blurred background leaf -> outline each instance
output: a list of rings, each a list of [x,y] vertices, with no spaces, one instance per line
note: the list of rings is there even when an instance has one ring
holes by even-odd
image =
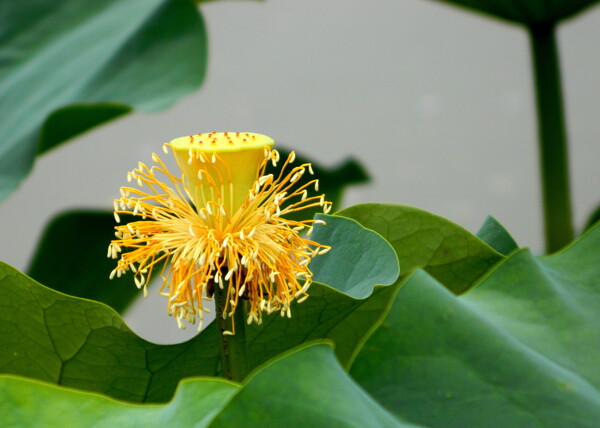
[[[46,227],[28,270],[28,275],[37,281],[55,290],[74,296],[97,301],[108,305],[121,314],[141,291],[134,286],[132,276],[126,275],[109,281],[109,275],[116,265],[116,261],[107,257],[107,248],[114,235],[115,220],[112,212],[80,211],[73,211],[57,215]],[[123,223],[133,220],[133,216],[122,216]]]
[[[319,180],[319,190],[315,191],[312,187],[308,189],[313,195],[326,194],[326,200],[333,203],[333,210],[336,211],[341,208],[344,191],[348,186],[364,184],[370,180],[368,173],[358,161],[352,158],[344,160],[337,165],[332,167],[324,167],[302,155],[296,153],[294,165],[299,165],[305,163],[311,163],[315,175],[305,174],[297,181],[299,186],[315,178]],[[314,215],[323,211],[321,207],[314,208],[292,213],[288,217],[298,220],[311,219]],[[276,174],[284,164],[280,161],[277,166],[268,168],[267,173],[271,173]],[[286,159],[291,150],[277,148],[280,154],[282,160]]]
[[[2,2],[0,49],[0,90],[3,94],[0,108],[0,200],[6,198],[29,172],[36,156],[93,127],[133,110],[151,112],[167,108],[184,95],[198,88],[204,78],[207,55],[207,37],[202,17],[189,0],[134,0],[128,1],[60,0],[54,1],[32,0],[25,2]]]
[[[55,110],[46,119],[39,134],[37,151],[38,155],[46,152],[66,141],[92,128],[101,124],[117,118],[132,111],[130,106],[111,103],[99,103],[97,104],[77,104]]]
[[[458,5],[503,19],[528,25],[555,22],[568,18],[597,3],[599,0],[558,0],[554,1],[526,0],[435,0],[438,1]]]

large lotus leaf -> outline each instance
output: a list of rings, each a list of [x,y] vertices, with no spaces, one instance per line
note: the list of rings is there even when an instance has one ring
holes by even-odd
[[[461,6],[481,12],[503,19],[529,25],[538,24],[542,24],[556,22],[574,15],[598,2],[598,0],[561,0],[551,1],[529,0],[436,0]]]
[[[310,298],[301,304],[292,306],[292,318],[288,319],[275,314],[265,318],[261,326],[254,324],[246,327],[247,351],[247,363],[250,368],[256,367],[265,361],[292,347],[311,339],[328,338],[336,343],[336,355],[344,367],[349,367],[358,351],[366,339],[384,318],[393,301],[393,296],[398,292],[398,285],[375,288],[371,296],[363,300],[356,300],[321,284],[315,283],[311,287]]]
[[[133,109],[149,112],[168,107],[185,94],[198,88],[205,74],[207,49],[205,28],[201,16],[189,0],[57,0],[3,1],[1,18],[0,55],[2,62],[0,89],[3,101],[0,105],[0,198],[5,198],[30,171],[35,156],[92,127],[126,113]]]
[[[456,294],[464,292],[476,282],[489,268],[503,259],[503,255],[497,252],[479,238],[452,222],[436,215],[410,206],[395,204],[370,203],[352,206],[337,213],[338,215],[353,218],[365,227],[379,233],[393,246],[398,256],[402,273],[406,275],[420,266]]]
[[[382,427],[403,427],[412,425],[401,423],[364,392],[340,367],[330,346],[323,344],[311,344],[292,351],[264,365],[245,382],[240,384],[213,378],[196,378],[183,381],[171,401],[163,405],[139,405],[113,400],[103,396],[9,376],[0,376],[0,417],[4,426],[85,427],[93,426],[198,427],[278,427],[332,426],[339,427],[377,426]]]
[[[34,378],[54,383],[107,394],[113,397],[135,402],[163,402],[170,399],[177,383],[182,378],[201,375],[215,375],[219,373],[219,349],[214,322],[192,340],[178,345],[159,345],[150,343],[138,337],[127,328],[117,313],[103,304],[68,296],[46,288],[7,265],[0,266],[0,372]],[[379,250],[362,259],[365,274],[373,276],[370,284],[362,278],[347,278],[361,282],[363,288],[375,291],[367,299],[358,300],[332,288],[316,283],[311,286],[309,299],[301,304],[292,306],[292,319],[283,318],[276,314],[265,316],[262,326],[252,326],[247,333],[248,343],[248,363],[250,370],[282,352],[311,339],[330,338],[334,340],[340,361],[347,366],[366,337],[385,316],[397,287],[373,287],[385,281],[394,281],[398,273],[396,260],[388,267],[376,272],[369,271],[368,265],[389,257],[393,250],[388,245],[375,245]],[[362,233],[364,242],[372,244],[371,235],[384,242],[382,238],[349,219],[329,216],[327,227],[340,228],[345,233],[333,234],[340,242],[330,241],[332,246],[343,245],[344,236],[358,237]],[[350,284],[346,284],[346,289],[354,289],[358,294],[369,295]],[[333,251],[320,257],[341,257],[344,255]],[[315,271],[315,278],[319,280],[319,272]]]
[[[265,368],[261,368],[248,379],[245,386],[231,401],[227,409],[220,414],[212,424],[216,427],[275,427],[286,426],[303,428],[308,426],[319,427],[393,427],[412,426],[400,422],[385,411],[349,377],[339,364],[330,346],[322,345],[314,345],[306,344],[299,351],[293,350],[268,363]]]
[[[110,427],[131,427],[135,426],[154,427],[176,426],[187,427],[207,427],[210,420],[223,409],[227,402],[237,391],[240,387],[223,379],[205,378],[184,381],[179,387],[176,395],[168,405],[134,404],[124,401],[118,401],[102,395],[48,384],[14,376],[2,375],[0,379],[0,417],[5,427],[87,427],[95,426]]]
[[[465,295],[457,297],[424,271],[417,271],[400,291],[386,320],[368,341],[356,359],[351,374],[383,405],[406,420],[432,427],[588,427],[597,426],[600,414],[600,226],[596,226],[560,253],[546,257],[536,257],[526,250],[515,252],[493,270]]]
[[[184,377],[216,374],[218,359],[218,341],[215,329],[207,329],[193,340],[178,345],[157,345],[143,340],[130,331],[115,311],[100,303],[71,297],[46,288],[5,264],[0,264],[0,372],[34,378],[53,383],[102,393],[118,398],[136,402],[151,401],[164,401],[170,398],[179,380]]]

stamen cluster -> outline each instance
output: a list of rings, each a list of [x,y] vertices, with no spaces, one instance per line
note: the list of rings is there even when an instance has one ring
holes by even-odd
[[[318,190],[318,180],[314,179],[298,185],[299,178],[307,172],[314,174],[309,163],[291,167],[296,157],[292,151],[276,176],[266,172],[268,163],[277,166],[280,153],[265,146],[256,178],[241,206],[236,207],[232,196],[235,192],[235,171],[218,152],[210,153],[189,149],[186,167],[195,170],[195,176],[175,177],[156,153],[152,156],[154,165],[149,167],[142,163],[128,175],[128,182],[136,183],[137,187],[121,187],[121,198],[114,200],[114,215],[118,223],[122,214],[131,214],[140,220],[116,226],[116,239],[109,244],[108,256],[120,260],[109,277],[120,276],[130,270],[134,273],[135,285],[147,294],[147,286],[158,265],[163,261],[161,294],[168,298],[168,313],[176,318],[180,328],[184,328],[183,319],[192,324],[198,321],[201,330],[206,308],[202,302],[211,299],[216,287],[224,291],[226,304],[223,316],[231,318],[244,302],[248,323],[262,323],[262,313],[278,312],[283,316],[291,317],[291,304],[295,299],[299,304],[307,298],[312,275],[308,265],[312,257],[327,252],[330,248],[309,239],[314,224],[324,223],[320,220],[291,220],[285,215],[312,207],[322,207],[325,214],[331,210],[331,203],[326,201],[324,195],[309,196],[309,190]],[[180,168],[185,171],[180,158],[176,157]],[[235,334],[234,323],[228,333]],[[195,191],[189,190],[193,179]],[[164,146],[166,153],[170,144]]]

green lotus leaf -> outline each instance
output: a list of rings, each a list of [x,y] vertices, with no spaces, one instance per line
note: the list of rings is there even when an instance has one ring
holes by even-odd
[[[45,287],[5,264],[0,265],[0,373],[18,375],[103,394],[133,402],[165,402],[171,398],[178,382],[184,378],[194,376],[214,376],[219,374],[219,347],[214,322],[189,342],[173,345],[158,345],[143,340],[130,331],[116,312],[103,304],[65,295]],[[266,315],[261,326],[251,325],[246,334],[248,341],[247,349],[249,370],[257,367],[273,357],[311,339],[328,338],[335,342],[337,355],[343,365],[347,367],[366,338],[384,317],[397,291],[397,287],[375,287],[383,282],[381,278],[395,279],[394,275],[366,270],[364,275],[374,275],[370,284],[362,278],[347,278],[373,292],[366,299],[355,299],[330,287],[315,283],[310,288],[310,298],[301,304],[292,305],[292,319],[283,318],[277,314]],[[327,227],[340,228],[344,233],[333,234],[331,245],[341,246],[345,236],[361,236],[368,243],[370,234],[382,241],[376,234],[345,218],[329,216]],[[366,266],[378,259],[387,258],[394,251],[384,244],[360,261]],[[344,287],[363,295],[370,294],[350,283]],[[389,269],[397,274],[397,262],[395,258]],[[338,264],[348,262],[340,257]],[[315,271],[315,278],[319,279],[319,272]],[[334,251],[328,257],[337,257]]]
[[[545,24],[559,21],[570,17],[597,3],[599,0],[564,0],[550,1],[528,0],[435,0],[438,1],[453,4],[480,12],[499,18],[528,25]]]
[[[93,127],[132,111],[153,112],[170,106],[182,96],[198,88],[204,78],[207,52],[206,32],[201,16],[193,4],[186,0],[133,0],[129,1],[59,0],[53,1],[31,0],[27,1],[4,2],[2,15],[3,29],[0,41],[0,55],[3,67],[0,73],[0,87],[3,101],[0,106],[0,200],[5,198],[29,172],[36,156]]]
[[[306,344],[271,361],[249,377],[244,388],[231,401],[227,410],[221,413],[213,423],[215,427],[278,427],[282,425],[299,428],[308,426],[323,427],[364,427],[368,426],[387,427],[413,426],[400,422],[382,409],[380,405],[355,384],[339,364],[331,347],[323,344],[317,345]]]
[[[397,415],[415,423],[431,427],[486,427],[547,426],[592,427],[600,420],[600,337],[598,332],[600,305],[600,226],[595,226],[562,252],[546,257],[536,257],[527,250],[516,251],[488,272],[478,285],[462,296],[456,297],[434,278],[420,269],[411,276],[398,294],[386,320],[365,344],[355,361],[351,373],[380,403]]]
[[[120,427],[133,426],[155,427],[174,426],[183,426],[208,427],[211,419],[221,411],[231,397],[239,390],[239,386],[223,379],[211,378],[198,378],[184,381],[178,388],[177,394],[168,405],[135,404],[125,401],[118,401],[102,395],[54,385],[13,376],[0,375],[0,416],[5,427],[71,427],[110,426]]]
[[[400,272],[396,255],[389,243],[379,235],[364,228],[355,220],[338,216],[320,214],[314,217],[318,220],[325,221],[325,225],[315,225],[310,238],[321,244],[330,246],[331,250],[327,253],[314,258],[310,263],[310,267],[314,274],[314,280],[323,283],[356,299],[363,299],[371,295],[374,284],[383,285],[391,285],[396,281]]]
[[[389,242],[397,253],[403,276],[418,268],[423,268],[453,292],[457,294],[464,292],[493,266],[505,257],[496,251],[483,241],[463,228],[444,218],[410,206],[395,204],[370,203],[352,206],[337,213],[338,215],[353,218],[363,226],[378,233]]]
[[[213,378],[196,378],[184,380],[169,403],[161,405],[143,405],[114,400],[104,396],[9,376],[0,376],[0,418],[5,426],[85,427],[92,426],[134,426],[157,427],[171,426],[218,427],[280,427],[284,421],[286,427],[325,426],[348,427],[367,426],[390,427],[404,427],[413,426],[401,422],[384,409],[358,386],[339,365],[330,346],[312,343],[291,351],[264,365],[241,384]]]
[[[46,288],[6,264],[0,263],[0,373],[19,375],[71,387],[102,393],[117,398],[135,402],[164,401],[170,398],[179,380],[184,377],[216,374],[218,360],[218,341],[215,329],[207,329],[192,341],[175,345],[157,345],[141,339],[129,330],[117,313],[103,304],[68,296]]]
[[[488,216],[476,235],[478,237],[489,245],[498,252],[504,255],[507,255],[518,248],[517,243],[507,230],[492,216]]]

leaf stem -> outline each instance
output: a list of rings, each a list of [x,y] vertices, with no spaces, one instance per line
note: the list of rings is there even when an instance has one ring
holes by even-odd
[[[216,319],[218,325],[221,354],[221,365],[223,375],[227,378],[236,381],[242,381],[245,377],[247,373],[246,358],[246,347],[244,305],[242,304],[238,305],[232,320],[235,326],[235,335],[224,333],[232,329],[227,327],[228,321],[222,316],[225,310],[227,295],[227,286],[222,289],[215,285],[214,297],[215,299]]]
[[[555,23],[544,23],[529,26],[530,43],[533,56],[533,61],[538,123],[538,134],[540,153],[545,239],[547,252],[553,252],[568,244],[573,238],[572,211],[570,193],[567,139],[564,115],[559,61],[555,33]]]

